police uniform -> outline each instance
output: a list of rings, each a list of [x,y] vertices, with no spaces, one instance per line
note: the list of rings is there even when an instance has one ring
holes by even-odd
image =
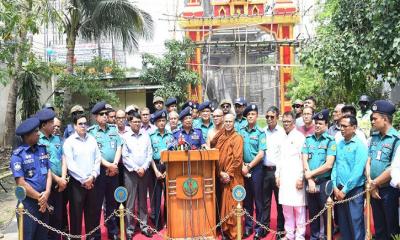
[[[390,239],[392,235],[395,235],[399,233],[399,216],[397,210],[399,206],[398,195],[397,189],[390,186],[389,182],[377,186],[381,199],[371,198],[371,202],[375,225],[376,239]],[[390,167],[396,151],[400,144],[399,139],[400,135],[392,126],[383,137],[379,131],[373,133],[371,138],[369,150],[370,166],[370,177],[372,180],[372,184],[374,184],[374,180]],[[379,113],[387,115],[392,115],[395,111],[394,105],[384,100],[377,100],[372,106],[373,113]]]
[[[364,171],[368,156],[368,149],[356,134],[349,141],[341,140],[337,145],[336,159],[332,171],[331,178],[334,187],[342,191],[345,195],[345,199],[350,198],[362,192],[365,181]],[[345,240],[365,240],[364,209],[364,197],[360,196],[348,202],[343,204],[338,207],[338,218],[341,236]]]
[[[162,173],[164,173],[166,169],[166,166],[160,162],[161,158],[161,152],[166,150],[176,142],[172,134],[168,131],[164,130],[164,134],[162,136],[158,128],[154,133],[150,135],[153,152],[153,160],[158,170]],[[157,180],[153,168],[150,168],[151,178],[153,183],[154,189],[154,196],[152,196],[152,201],[154,201],[154,209],[155,213],[154,220],[155,225],[158,230],[162,230],[161,217],[161,197],[164,191],[164,202],[166,202],[165,180],[161,179]],[[167,117],[167,112],[164,110],[154,113],[153,120],[155,123],[158,119]],[[166,208],[167,204],[164,204],[164,223],[166,220]]]
[[[171,106],[172,105],[177,105],[177,99],[175,97],[171,97],[167,99],[165,103],[165,105],[167,108]],[[167,116],[167,121],[168,119],[168,114]]]
[[[63,153],[62,148],[63,143],[61,138],[56,135],[51,135],[50,134],[48,138],[42,131],[39,137],[39,144],[46,146],[47,151],[49,156],[49,163],[51,172],[58,177],[62,177],[62,157]],[[64,191],[59,192],[58,187],[56,182],[53,182],[49,199],[49,204],[53,206],[54,210],[50,216],[49,220],[50,226],[51,226],[57,229],[62,229],[62,223],[63,219],[67,214],[66,209],[64,205]],[[41,123],[49,121],[55,119],[55,112],[49,109],[44,109],[36,113],[36,117],[40,120]],[[49,239],[60,239],[62,236],[52,231],[49,231]]]
[[[243,127],[247,126],[247,119],[243,116],[240,118],[236,117],[235,120],[234,127],[237,132],[239,132]],[[237,98],[235,101],[235,105],[238,104],[242,106],[247,106],[247,103],[244,98]]]
[[[256,220],[261,221],[262,214],[263,192],[262,179],[263,181],[262,160],[257,165],[252,168],[250,172],[251,176],[247,177],[244,177],[245,182],[244,186],[247,193],[243,205],[246,211],[253,214],[254,206],[254,202],[256,206]],[[240,129],[239,133],[243,138],[243,158],[244,164],[249,164],[260,151],[266,151],[266,136],[265,132],[256,125],[251,129],[249,129],[248,125]],[[250,218],[246,216],[245,221],[245,232],[250,234],[253,230],[253,222]],[[250,111],[254,111],[258,112],[258,109],[256,105],[252,104],[252,105],[247,106],[243,113],[245,118]],[[256,234],[263,236],[264,234],[261,228],[257,225],[255,225],[255,230]]]
[[[327,156],[336,156],[336,143],[334,137],[330,136],[326,130],[318,138],[315,133],[307,137],[306,138],[301,154],[308,155],[308,166],[310,171],[314,170],[320,167],[325,164]],[[309,213],[309,217],[315,216],[324,208],[326,201],[329,196],[325,194],[325,187],[328,180],[330,180],[331,170],[317,176],[312,177],[318,187],[319,185],[319,190],[315,193],[307,192],[307,198]],[[310,239],[317,240],[321,238],[326,237],[327,231],[327,223],[326,221],[327,217],[325,212],[323,216],[325,229],[324,234],[325,236],[320,236],[320,221],[313,221],[311,224],[311,234]],[[319,113],[315,114],[313,118],[315,121],[320,120],[324,120],[327,124],[329,121],[329,110],[324,110]]]
[[[364,112],[361,110],[357,111],[357,115],[356,113],[359,128],[363,131],[367,138],[371,137],[370,136],[371,130],[371,123],[370,118],[372,114],[372,110],[368,109]],[[362,95],[359,100],[359,104],[364,103],[368,108],[368,106],[370,102],[369,97],[365,95]]]
[[[10,167],[11,170],[15,179],[23,177],[26,183],[32,187],[36,192],[41,193],[46,191],[48,172],[49,174],[49,163],[48,154],[45,146],[38,144],[30,146],[28,144],[24,143],[14,150],[11,156]],[[24,217],[23,227],[24,237],[25,240],[40,240],[47,237],[48,233],[47,229],[40,225],[29,217]],[[47,210],[43,213],[39,211],[38,200],[28,196],[22,202],[26,210],[35,217],[47,224],[49,216]],[[36,118],[29,118],[21,123],[16,130],[16,134],[20,136],[30,134],[38,128],[40,121]]]
[[[105,124],[105,130],[101,129],[99,125],[95,124],[88,129],[88,134],[92,135],[96,140],[101,153],[103,159],[110,163],[114,162],[116,152],[118,147],[122,146],[122,140],[118,134],[118,130],[116,126],[112,124]],[[112,176],[108,176],[107,168],[101,165],[100,170],[100,174],[96,181],[98,185],[97,197],[98,201],[96,203],[98,209],[101,210],[104,198],[105,198],[106,212],[105,218],[111,215],[118,207],[118,205],[114,197],[114,190],[118,187],[119,183],[119,179],[118,175]],[[116,236],[118,235],[118,227],[115,216],[107,222],[107,228],[109,237]],[[92,108],[91,112],[96,115],[101,111],[106,109],[106,102],[99,102]]]
[[[203,138],[205,142],[207,141],[208,131],[213,128],[214,128],[214,124],[210,115],[209,123],[208,126],[204,124],[202,117],[200,115],[200,118],[194,120],[193,123],[193,128],[197,128],[201,130]],[[200,112],[207,108],[212,112],[213,110],[212,106],[210,101],[207,101],[201,104],[200,105],[198,109]]]
[[[180,137],[181,138],[182,136],[186,143],[190,145],[191,149],[201,149],[201,146],[205,144],[205,142],[200,129],[191,128],[188,134],[182,127],[182,128],[174,133],[173,134],[174,138],[179,142]],[[191,116],[191,109],[190,107],[186,107],[179,115],[179,119],[182,121],[187,116]]]

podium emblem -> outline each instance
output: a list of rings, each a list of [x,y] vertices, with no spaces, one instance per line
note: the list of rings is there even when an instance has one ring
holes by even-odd
[[[185,194],[185,195],[190,197],[196,195],[198,191],[199,187],[198,183],[195,179],[191,178],[189,178],[185,180],[183,184],[183,190]]]
[[[122,203],[126,201],[127,199],[127,189],[125,187],[119,186],[121,187],[116,188],[114,192],[114,195],[115,199],[118,203]]]
[[[232,193],[233,197],[235,201],[240,202],[244,200],[246,196],[246,192],[245,188],[241,185],[238,185],[234,187]]]
[[[15,194],[17,199],[21,202],[22,201],[26,198],[26,192],[25,188],[21,186],[17,186],[15,190]]]

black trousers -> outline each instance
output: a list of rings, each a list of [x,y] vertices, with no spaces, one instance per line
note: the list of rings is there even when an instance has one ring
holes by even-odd
[[[97,194],[96,200],[97,199],[96,203],[97,211],[101,212],[103,204],[103,200],[105,200],[105,214],[104,219],[108,218],[114,211],[114,210],[118,209],[118,205],[115,199],[114,194],[115,190],[119,184],[119,175],[111,176],[107,176],[105,167],[101,166],[100,170],[100,174],[96,180],[97,185],[96,196]],[[109,236],[118,235],[119,230],[116,217],[114,216],[106,223],[107,231]],[[100,230],[96,232],[96,236],[101,236]]]
[[[57,229],[62,230],[62,225],[64,216],[67,216],[66,211],[64,211],[64,192],[58,192],[58,189],[55,188],[55,184],[53,184],[49,198],[48,203],[54,208],[53,212],[49,214],[49,225]],[[49,231],[49,239],[52,240],[59,240],[61,239],[61,235],[56,233],[57,232]]]
[[[278,199],[279,193],[279,189],[276,184],[275,178],[275,174],[276,168],[274,167],[269,167],[263,166],[263,204],[262,217],[261,221],[264,226],[270,227],[271,201],[272,203],[272,194],[273,192],[277,208],[277,231],[284,231],[284,218],[281,203],[280,205]]]
[[[70,233],[76,235],[80,235],[82,231],[82,218],[84,212],[85,230],[87,234],[89,232],[100,224],[100,216],[101,212],[95,207],[96,201],[103,201],[96,198],[97,183],[96,181],[92,189],[88,190],[83,187],[81,183],[72,177],[71,176],[69,184],[69,199],[70,207],[69,205],[70,221]],[[100,239],[100,236],[95,236],[91,235],[86,239]]]

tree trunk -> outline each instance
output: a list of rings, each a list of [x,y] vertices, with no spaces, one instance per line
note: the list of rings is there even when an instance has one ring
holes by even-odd
[[[74,63],[75,53],[74,53],[76,41],[76,35],[75,31],[72,29],[66,34],[68,34],[67,39],[67,57],[66,55],[67,70],[69,74],[73,74],[74,70]],[[71,107],[72,103],[72,95],[70,89],[66,88],[64,90],[63,98],[63,102],[62,121],[65,123],[69,116],[69,111]]]

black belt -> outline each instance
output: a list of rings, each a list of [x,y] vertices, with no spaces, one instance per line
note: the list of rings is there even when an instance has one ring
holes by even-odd
[[[275,171],[276,170],[276,166],[263,166],[263,169],[270,171]]]

